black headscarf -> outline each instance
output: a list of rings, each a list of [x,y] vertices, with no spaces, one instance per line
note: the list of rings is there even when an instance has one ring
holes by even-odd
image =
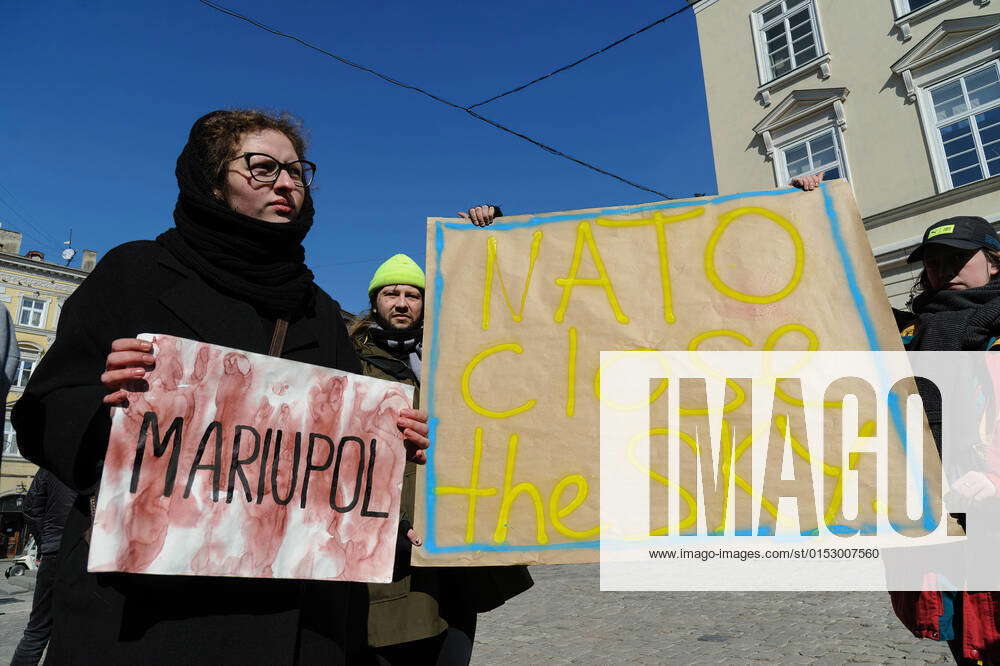
[[[180,261],[217,289],[252,305],[265,317],[291,319],[312,306],[315,290],[313,274],[305,264],[302,241],[312,226],[314,210],[310,192],[306,189],[302,207],[296,219],[286,223],[271,223],[236,212],[213,194],[214,184],[206,180],[205,173],[210,173],[219,165],[209,165],[203,133],[206,121],[226,111],[214,111],[197,120],[191,130],[188,141],[177,160],[176,173],[180,193],[174,213],[175,227],[156,238]]]

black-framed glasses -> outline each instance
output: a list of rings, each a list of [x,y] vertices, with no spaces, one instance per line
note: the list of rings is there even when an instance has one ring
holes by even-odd
[[[282,170],[286,171],[297,186],[304,187],[309,187],[313,181],[317,167],[315,163],[305,160],[299,160],[287,163],[283,163],[268,154],[248,152],[230,159],[229,161],[244,159],[251,177],[260,182],[272,183],[277,181]]]

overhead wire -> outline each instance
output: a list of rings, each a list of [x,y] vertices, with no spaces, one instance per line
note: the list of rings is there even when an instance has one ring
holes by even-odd
[[[274,35],[290,39],[304,46],[336,60],[344,64],[368,73],[393,85],[414,91],[445,105],[461,110],[465,110],[464,106],[450,101],[416,86],[405,83],[375,70],[328,51],[296,36],[276,29],[208,0],[198,0],[203,4],[223,13],[251,24]]]
[[[476,112],[469,109],[465,110],[469,115],[505,132],[509,133],[556,156],[561,157],[582,166],[636,188],[662,197],[667,200],[675,197],[632,181],[621,176],[559,150],[522,133],[511,129]]]
[[[61,243],[43,229],[38,226],[19,210],[20,203],[15,195],[0,181],[0,189],[7,193],[10,200],[18,204],[17,208],[13,203],[0,198],[0,200],[4,205],[18,216],[23,221],[40,235],[40,237],[46,239],[46,242],[55,246]]]
[[[516,87],[469,106],[465,109],[470,110],[523,90],[538,83],[579,65],[657,26],[662,24],[671,19],[690,9],[692,5],[688,4],[685,0],[684,6],[671,13],[660,18],[625,36],[579,59]]]
[[[463,112],[473,118],[525,141],[545,151],[640,190],[651,193],[666,199],[674,199],[670,195],[638,183],[569,154],[484,116],[473,110],[473,106],[480,106],[491,99],[472,106],[465,106],[449,100],[415,85],[403,82],[369,67],[352,61],[315,45],[297,36],[273,28],[209,0],[197,0],[201,3],[220,12],[251,24],[274,35],[292,40],[306,47],[349,66],[370,74],[388,83],[420,94],[449,107]],[[537,80],[542,80],[556,74],[599,54],[622,42],[625,38],[617,42]],[[667,20],[668,16],[649,25],[627,37],[627,39]],[[538,81],[534,81],[495,97],[513,93]]]
[[[387,259],[384,256],[379,258],[342,261],[312,266],[313,269],[328,268],[351,265],[363,264],[379,262],[383,262]],[[427,253],[424,251],[408,253],[412,256],[423,256]]]
[[[45,231],[29,219],[16,207],[9,201],[0,196],[0,204],[2,204],[21,220],[27,228],[21,234],[27,238],[34,238],[42,249],[59,251],[62,245]],[[0,183],[0,189],[3,189],[12,200],[16,200],[12,192]]]

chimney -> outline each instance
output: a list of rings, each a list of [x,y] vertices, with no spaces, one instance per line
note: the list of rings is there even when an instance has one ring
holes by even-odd
[[[5,229],[0,229],[0,252],[16,255],[20,253],[20,247],[22,238],[22,234],[16,231]]]
[[[96,256],[97,254],[95,250],[85,249],[82,254],[81,266],[80,267],[82,271],[91,272],[96,265],[97,261]]]

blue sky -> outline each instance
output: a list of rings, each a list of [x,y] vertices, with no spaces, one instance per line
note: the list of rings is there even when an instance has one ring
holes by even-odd
[[[191,0],[164,3],[56,0],[43,3],[8,3],[3,12],[5,100],[0,107],[0,222],[25,234],[24,250],[38,248],[54,259],[72,227],[74,246],[103,252],[128,240],[153,237],[171,225],[176,193],[174,164],[193,119],[214,108],[249,107],[289,110],[303,120],[309,132],[309,158],[318,164],[315,226],[306,241],[307,259],[321,285],[351,311],[365,307],[367,281],[381,260],[400,250],[423,262],[426,216],[452,216],[460,209],[482,202],[500,202],[508,215],[649,202],[659,198],[573,164],[407,90],[400,89]],[[653,3],[634,0],[475,2],[452,0],[367,2],[220,0],[221,5],[462,104],[475,102],[524,82],[602,46],[685,4],[682,0]],[[687,12],[572,70],[477,110],[485,115],[587,161],[674,196],[716,192],[696,31],[692,12]]]

